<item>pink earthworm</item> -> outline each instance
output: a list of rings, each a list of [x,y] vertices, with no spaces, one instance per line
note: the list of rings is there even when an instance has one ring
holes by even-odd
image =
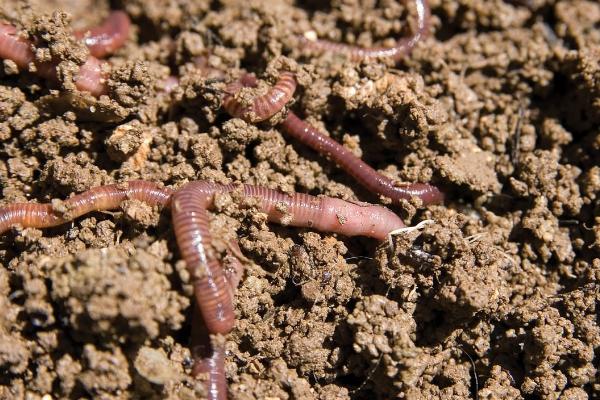
[[[114,52],[122,46],[129,37],[131,22],[129,17],[125,12],[117,10],[118,11],[112,11],[101,25],[86,29],[75,31],[74,36],[78,39],[82,39],[84,43],[88,48],[91,55],[98,58],[102,58]]]
[[[213,259],[209,246],[212,239],[208,227],[207,209],[211,207],[214,195],[241,189],[246,197],[254,197],[261,200],[259,208],[262,212],[266,213],[269,221],[292,226],[307,227],[322,231],[334,232],[350,236],[363,235],[385,241],[389,232],[404,226],[402,220],[395,214],[382,206],[350,203],[343,200],[327,197],[316,197],[299,193],[290,195],[259,186],[230,184],[226,185],[198,181],[190,183],[173,195],[172,203],[173,223],[178,245],[189,269],[194,264],[200,267],[195,286],[198,303],[196,313],[201,314],[203,318],[196,315],[192,327],[192,349],[195,361],[192,375],[207,374],[208,399],[213,400],[226,399],[226,380],[224,370],[225,351],[221,344],[216,344],[210,340],[208,333],[226,333],[232,328],[234,321],[233,307],[231,298],[239,280],[243,269],[235,257],[232,273],[227,277],[217,261]],[[236,241],[233,246],[239,252]]]
[[[320,154],[330,158],[335,162],[362,185],[371,191],[390,198],[393,203],[398,203],[402,200],[418,197],[426,204],[442,203],[444,197],[443,193],[435,186],[422,183],[412,183],[404,185],[397,184],[391,179],[379,173],[353,154],[343,146],[333,139],[327,136],[309,124],[302,120],[290,111],[281,125],[284,131],[289,135],[316,151]]]
[[[230,115],[244,120],[251,123],[256,123],[264,121],[270,118],[282,109],[292,98],[297,85],[294,74],[287,72],[282,72],[279,77],[278,81],[263,95],[254,97],[249,104],[245,104],[236,97],[243,87],[255,87],[257,83],[254,75],[248,74],[243,75],[240,79],[229,84],[225,90],[225,95],[222,102],[223,106]]]
[[[269,221],[291,226],[304,227],[351,236],[359,235],[385,240],[389,232],[405,226],[402,220],[387,208],[376,205],[351,203],[340,199],[325,197],[317,197],[301,193],[287,194],[259,186],[233,184],[225,185],[201,181],[192,182],[175,192],[152,182],[142,181],[132,181],[127,183],[99,186],[72,197],[59,204],[14,203],[0,207],[0,234],[15,226],[43,228],[56,226],[93,211],[116,209],[124,200],[134,200],[171,208],[176,240],[193,282],[197,307],[205,325],[197,325],[198,317],[194,317],[193,332],[199,336],[193,338],[195,358],[194,373],[208,372],[207,386],[210,400],[226,399],[226,382],[224,372],[224,348],[220,345],[208,344],[206,332],[210,334],[227,334],[234,325],[233,294],[244,270],[239,261],[235,259],[229,272],[224,271],[213,250],[207,210],[212,207],[215,194],[242,190],[245,197],[258,198],[260,211],[265,213]],[[232,245],[231,254],[241,253],[236,241]]]
[[[95,96],[106,94],[107,90],[105,83],[106,76],[102,70],[104,63],[98,59],[116,51],[128,38],[131,24],[128,15],[122,11],[112,11],[102,25],[89,29],[74,32],[75,37],[82,39],[89,49],[91,54],[79,70],[74,80],[75,86],[80,90],[89,92]],[[0,58],[12,60],[20,69],[27,69],[33,62],[37,74],[48,80],[57,81],[56,63],[52,61],[48,62],[37,62],[33,50],[33,43],[25,38],[20,37],[16,27],[9,24],[0,24]]]
[[[47,80],[57,81],[56,63],[51,61],[49,62],[39,62],[35,60],[35,54],[32,49],[33,47],[32,42],[19,36],[17,29],[13,25],[0,23],[0,59],[7,59],[11,60],[21,69],[27,69],[32,62],[35,67],[36,73]],[[83,65],[81,65],[77,74],[74,79],[75,86],[80,90],[89,92],[96,97],[106,93],[107,89],[104,82],[105,78],[105,74],[102,70],[103,62],[93,56],[89,56]]]
[[[124,200],[138,200],[153,205],[168,206],[172,191],[151,182],[141,181],[131,181],[124,184],[115,184],[96,187],[63,201],[61,207],[65,211],[59,211],[51,204],[23,203],[14,203],[0,207],[0,234],[4,233],[13,226],[18,225],[23,227],[44,228],[57,226],[90,212],[95,211],[117,209]]]
[[[208,400],[225,400],[227,397],[227,384],[224,367],[225,367],[225,349],[223,343],[218,340],[212,341],[208,330],[197,305],[195,305],[193,309],[191,328],[191,344],[190,346],[194,362],[192,370],[192,376],[196,377],[201,374],[205,376],[206,382]],[[243,256],[236,240],[232,240],[229,253],[231,266],[226,274],[230,289],[233,296],[243,274],[244,268],[236,254]]]
[[[301,47],[310,50],[322,53],[327,52],[342,54],[346,55],[350,59],[356,61],[380,58],[390,58],[396,62],[411,52],[417,43],[428,34],[429,30],[430,7],[427,0],[415,0],[417,15],[417,27],[416,31],[413,35],[401,39],[396,42],[395,46],[389,47],[372,47],[366,48],[320,39],[313,40],[303,36],[298,36]]]
[[[196,377],[201,374],[206,377],[207,396],[209,400],[225,400],[227,397],[227,385],[224,367],[225,357],[225,349],[223,344],[217,340],[212,341],[197,305],[195,305],[193,309],[192,319],[191,342],[190,346],[194,362],[192,370],[192,376]],[[243,256],[239,247],[237,240],[232,240],[230,244],[231,248],[228,253],[230,257],[230,267],[226,274],[230,290],[234,293],[242,277],[244,268],[240,261],[239,256]]]
[[[362,185],[371,191],[389,198],[396,204],[402,200],[418,197],[426,204],[441,203],[444,198],[443,193],[434,186],[422,183],[414,183],[403,185],[398,185],[391,179],[379,173],[340,144],[296,116],[293,112],[289,111],[286,117],[281,123],[282,128],[287,134],[308,146],[322,155],[332,159],[342,168]],[[268,118],[280,111],[293,96],[295,87],[295,78],[292,73],[286,72],[266,95],[261,96],[260,103],[265,105],[262,109],[262,114]],[[230,115],[248,120],[239,103],[232,100],[237,92],[244,87],[256,87],[256,79],[253,75],[245,74],[238,80],[228,86],[228,93],[225,97],[224,106]],[[258,105],[251,108],[258,109]],[[272,96],[275,101],[268,98]]]
[[[225,374],[225,349],[223,344],[212,341],[208,330],[197,305],[193,306],[191,338],[191,350],[194,361],[194,365],[192,369],[192,376],[196,377],[204,374],[208,400],[227,400],[227,382]]]
[[[173,195],[171,204],[174,230],[179,248],[193,278],[199,308],[211,333],[227,333],[232,329],[234,322],[232,295],[224,271],[210,250],[211,238],[208,228],[208,218],[207,209],[211,207],[214,194],[234,191],[239,185],[222,185],[201,181],[188,184]],[[316,197],[304,194],[287,195],[273,190],[256,186],[242,185],[246,197],[256,197],[261,199],[260,210],[267,214],[269,221],[293,226],[308,227],[321,231],[333,232],[349,236],[360,235],[384,240],[389,232],[404,225],[399,217],[384,207],[369,205],[360,205],[329,197]]]

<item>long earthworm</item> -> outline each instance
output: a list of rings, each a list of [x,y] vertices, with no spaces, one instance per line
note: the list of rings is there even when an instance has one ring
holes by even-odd
[[[232,329],[234,322],[232,295],[224,272],[219,263],[214,257],[210,248],[212,240],[208,228],[208,217],[207,210],[211,207],[214,194],[235,191],[239,186],[235,184],[223,185],[202,181],[192,182],[173,194],[171,205],[174,230],[180,251],[192,273],[198,305],[208,329],[212,333],[227,333]],[[321,231],[338,233],[348,236],[360,235],[384,240],[389,232],[404,225],[401,219],[391,211],[381,206],[349,203],[343,200],[327,197],[317,197],[299,193],[289,195],[259,186],[241,185],[245,197],[255,197],[261,199],[260,210],[266,214],[269,221],[292,226],[312,228]]]
[[[398,203],[402,200],[417,197],[421,199],[424,204],[442,203],[444,197],[443,193],[435,186],[422,183],[412,183],[403,185],[397,184],[391,179],[381,174],[353,154],[343,146],[333,139],[319,131],[311,125],[307,123],[290,111],[280,125],[287,134],[316,151],[320,154],[331,159],[362,185],[371,191],[390,198],[393,203]]]
[[[200,310],[208,333],[228,333],[233,326],[234,318],[232,303],[233,292],[241,276],[242,268],[239,262],[233,265],[233,272],[226,274],[210,248],[211,238],[208,228],[207,209],[211,207],[214,195],[241,189],[246,197],[254,197],[260,199],[259,209],[267,215],[269,221],[291,226],[306,227],[350,236],[359,235],[384,240],[389,232],[404,227],[402,220],[387,208],[375,205],[350,203],[340,199],[314,196],[298,193],[291,195],[259,186],[231,184],[223,185],[202,181],[192,182],[175,192],[148,181],[132,181],[127,183],[99,186],[65,200],[59,207],[51,204],[15,203],[0,207],[0,234],[4,233],[13,226],[43,228],[57,226],[93,211],[116,209],[124,200],[135,200],[171,208],[176,239],[195,286],[196,307]],[[207,345],[206,334],[202,334],[203,326],[193,323],[193,330],[199,336],[192,341],[196,344],[194,374],[209,372],[207,381],[209,400],[226,399],[226,385],[224,371],[224,350],[222,346]]]
[[[362,185],[371,191],[389,198],[396,204],[402,200],[418,197],[426,204],[441,203],[445,197],[437,187],[422,183],[412,183],[404,185],[397,184],[391,179],[379,173],[336,141],[318,130],[298,117],[290,110],[280,125],[287,134],[316,151],[320,154],[331,159]],[[241,118],[249,122],[257,122],[251,118],[259,114],[256,110],[260,110],[261,120],[267,119],[279,112],[293,96],[296,87],[294,74],[288,72],[284,72],[274,86],[264,95],[256,97],[252,103],[244,107],[235,99],[235,94],[244,87],[256,87],[256,79],[254,75],[246,74],[241,78],[228,86],[228,92],[225,96],[223,105],[230,115]]]
[[[413,35],[398,40],[394,46],[390,47],[368,47],[368,48],[339,43],[321,39],[310,39],[303,35],[298,36],[300,46],[306,49],[322,53],[327,52],[342,54],[346,55],[350,59],[356,61],[380,58],[390,58],[395,61],[398,61],[411,52],[411,51],[420,40],[428,34],[429,28],[430,8],[427,0],[415,0],[417,15],[417,28]]]
[[[88,48],[92,56],[99,58],[103,58],[119,49],[129,37],[131,22],[129,17],[124,11],[116,10],[111,12],[101,25],[81,30],[75,31],[74,35],[77,39],[81,39]]]
[[[101,186],[94,188],[63,201],[60,212],[51,204],[23,203],[8,204],[0,208],[0,234],[6,232],[11,226],[20,225],[24,227],[44,228],[56,226],[93,211],[116,209],[124,200],[139,200],[149,204],[171,207],[175,233],[180,250],[197,288],[201,288],[204,293],[196,293],[197,301],[210,333],[228,333],[233,325],[232,292],[227,286],[227,277],[210,248],[211,238],[208,228],[207,210],[211,207],[214,194],[234,191],[240,186],[246,197],[260,198],[260,211],[266,213],[269,221],[291,226],[312,228],[324,232],[331,232],[349,236],[365,236],[384,241],[390,231],[404,227],[404,223],[396,214],[384,207],[376,205],[353,203],[330,197],[317,197],[301,193],[290,195],[260,186],[229,184],[225,185],[201,181],[192,182],[176,192],[147,181],[132,181],[127,183]]]

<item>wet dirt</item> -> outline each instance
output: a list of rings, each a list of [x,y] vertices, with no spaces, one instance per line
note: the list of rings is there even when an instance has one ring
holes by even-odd
[[[431,219],[420,229],[400,233],[390,244],[272,225],[234,195],[219,196],[211,225],[218,237],[239,237],[247,268],[236,294],[236,326],[227,339],[226,371],[232,399],[369,399],[376,398],[583,399],[600,397],[600,288],[600,5],[593,1],[432,0],[432,35],[396,66],[374,62],[355,64],[334,56],[309,57],[298,48],[295,36],[312,30],[320,37],[366,46],[406,34],[414,27],[415,9],[404,1],[236,1],[32,1],[2,1],[0,16],[37,40],[38,56],[60,60],[59,82],[52,85],[4,60],[0,73],[0,178],[3,203],[22,201],[48,202],[102,184],[143,178],[176,187],[195,179],[256,184],[283,190],[386,203],[363,189],[330,162],[286,137],[273,120],[256,127],[226,116],[218,106],[222,83],[207,78],[208,68],[231,80],[246,69],[271,84],[281,68],[298,73],[299,89],[291,108],[388,176],[403,182],[433,182],[447,194],[445,204],[423,208],[416,200],[393,208],[410,226]],[[157,398],[190,399],[203,395],[202,385],[189,376],[190,285],[175,243],[168,213],[130,202],[117,212],[93,213],[64,226],[45,230],[15,228],[0,240],[0,399],[92,398]],[[112,57],[108,97],[97,99],[74,91],[73,75],[88,53],[71,35],[71,30],[99,23],[112,6],[121,7],[132,17],[134,30],[128,43]],[[167,95],[162,80],[172,74],[180,76],[180,86]]]

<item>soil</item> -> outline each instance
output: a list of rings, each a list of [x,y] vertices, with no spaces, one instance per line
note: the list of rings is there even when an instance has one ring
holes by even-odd
[[[196,179],[264,185],[275,189],[386,203],[361,187],[329,161],[283,135],[274,120],[256,127],[226,116],[217,104],[223,84],[210,79],[193,62],[198,57],[231,80],[246,69],[271,84],[280,68],[298,73],[299,89],[291,108],[344,144],[383,173],[400,181],[433,182],[447,194],[443,205],[422,207],[417,200],[392,207],[410,226],[431,219],[422,228],[397,235],[391,244],[266,224],[264,216],[243,208],[233,196],[220,196],[211,224],[221,238],[238,234],[247,269],[236,295],[237,326],[226,339],[226,370],[232,399],[465,399],[600,399],[600,85],[600,2],[579,0],[432,0],[432,34],[398,65],[369,62],[354,64],[334,55],[308,56],[298,48],[295,36],[312,30],[320,37],[366,46],[409,33],[413,27],[414,8],[401,0],[307,1],[202,0],[116,1],[2,1],[0,15],[36,39],[39,53],[60,60],[60,83],[52,85],[6,61],[0,69],[0,178],[3,202],[59,200],[97,185],[142,178],[177,187]],[[168,213],[130,202],[114,213],[93,213],[64,226],[45,230],[15,228],[0,241],[0,399],[98,398],[105,399],[147,398],[192,399],[202,395],[202,385],[189,376],[190,286],[173,237]],[[71,30],[100,23],[111,8],[123,8],[133,19],[134,31],[126,45],[111,57],[110,94],[99,100],[73,90],[73,73],[88,51],[71,37]],[[167,95],[161,82],[171,74],[180,76],[180,86]]]

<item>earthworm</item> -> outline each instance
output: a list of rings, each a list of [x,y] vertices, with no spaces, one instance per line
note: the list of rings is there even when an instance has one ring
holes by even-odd
[[[389,232],[404,226],[402,220],[392,212],[381,206],[350,203],[339,199],[298,194],[290,195],[262,187],[249,185],[240,186],[235,184],[223,185],[206,182],[192,182],[173,195],[172,203],[173,223],[178,245],[189,269],[196,264],[203,270],[195,274],[190,271],[192,276],[198,276],[195,285],[197,302],[194,312],[192,327],[192,350],[195,361],[192,375],[207,374],[208,399],[213,400],[226,399],[227,389],[224,368],[225,351],[222,345],[210,340],[209,332],[227,333],[235,322],[231,297],[243,271],[238,259],[234,257],[233,273],[226,277],[217,261],[213,259],[209,248],[211,240],[206,210],[211,207],[214,194],[234,191],[238,188],[243,189],[245,197],[255,197],[261,199],[260,210],[266,213],[269,221],[288,225],[313,228],[318,230],[335,232],[347,235],[364,235],[384,240]],[[240,252],[236,242],[232,242],[233,252]]]
[[[211,248],[211,240],[207,210],[212,206],[214,195],[241,189],[246,197],[254,197],[260,200],[259,209],[266,214],[269,221],[292,226],[305,227],[352,236],[361,235],[384,240],[389,232],[404,227],[402,220],[395,214],[382,206],[351,203],[340,199],[314,196],[299,193],[291,195],[258,186],[230,184],[224,185],[202,181],[192,182],[175,192],[148,181],[132,181],[127,183],[99,186],[65,200],[60,204],[13,203],[0,207],[0,235],[15,225],[42,228],[57,226],[92,211],[116,209],[124,200],[137,200],[153,205],[171,207],[175,234],[178,245],[194,283],[196,301],[192,327],[192,342],[195,361],[193,374],[208,372],[207,386],[209,399],[214,400],[226,399],[227,393],[224,365],[225,350],[222,344],[210,341],[210,334],[227,334],[232,328],[234,323],[233,294],[244,270],[235,256],[230,272],[224,271]],[[240,252],[237,242],[233,242],[230,252],[235,255]]]
[[[223,343],[219,342],[218,340],[212,341],[197,305],[193,306],[191,338],[191,350],[194,361],[194,365],[192,369],[192,376],[196,377],[200,374],[205,374],[206,378],[207,396],[209,400],[223,400],[227,398],[227,385],[224,368],[225,350]],[[231,265],[229,270],[225,272],[230,290],[234,293],[242,276],[244,268],[241,263],[239,257],[243,258],[237,240],[231,240],[229,253]]]
[[[208,227],[208,218],[207,209],[211,207],[214,194],[234,191],[239,185],[223,185],[201,181],[196,181],[188,184],[174,194],[171,203],[173,224],[178,246],[193,279],[198,305],[210,332],[215,333],[227,333],[233,328],[234,316],[231,292],[228,287],[227,278],[211,250],[211,237]],[[267,214],[269,221],[287,225],[312,228],[317,230],[338,233],[349,236],[359,235],[384,240],[389,232],[405,225],[400,218],[384,207],[371,205],[350,203],[340,199],[325,197],[316,197],[300,193],[289,195],[259,186],[243,185],[244,196],[261,198],[260,210]]]
[[[222,343],[216,343],[216,341],[212,341],[208,329],[196,304],[193,308],[191,331],[191,350],[194,361],[194,365],[192,369],[192,376],[196,377],[201,374],[206,375],[207,400],[227,400],[227,384],[224,367],[225,361],[225,349]]]
[[[83,39],[84,44],[88,47],[91,55],[98,58],[102,58],[114,52],[123,45],[128,38],[130,30],[131,24],[129,17],[124,11],[112,11],[106,19],[101,25],[86,29],[75,31],[74,36],[78,39]]]
[[[292,98],[297,85],[294,74],[287,72],[282,72],[276,84],[270,88],[266,94],[254,97],[249,104],[246,104],[235,97],[243,87],[256,87],[256,79],[254,75],[248,74],[243,75],[240,79],[229,84],[225,90],[225,95],[222,102],[223,106],[230,115],[244,120],[251,123],[256,123],[264,121],[270,118],[281,110]]]
[[[55,62],[40,62],[36,61],[31,42],[19,36],[17,29],[12,25],[0,23],[0,58],[12,60],[20,69],[27,69],[32,62],[35,65],[36,73],[42,77],[54,81],[58,81]],[[105,75],[102,70],[103,62],[90,55],[83,65],[80,66],[77,74],[74,79],[75,86],[80,90],[89,92],[93,95],[98,96],[106,93],[107,89],[104,83]]]
[[[74,196],[62,202],[63,211],[59,211],[51,204],[25,203],[14,203],[0,207],[0,235],[16,225],[24,227],[44,228],[57,226],[93,211],[117,209],[124,200],[139,200],[151,205],[168,206],[172,191],[151,182],[143,181],[131,181],[124,184],[115,184],[96,187],[85,192]]]
[[[371,191],[389,198],[396,204],[403,199],[409,199],[414,196],[420,198],[424,204],[441,203],[444,198],[443,193],[436,187],[428,184],[414,183],[403,185],[398,185],[391,179],[379,173],[354,155],[350,151],[333,139],[327,136],[309,124],[302,120],[290,111],[281,124],[285,132],[322,155],[330,158],[361,184]]]
[[[320,52],[330,52],[343,54],[352,60],[357,61],[366,59],[385,58],[390,58],[395,61],[399,61],[403,57],[408,54],[421,39],[427,35],[429,28],[430,8],[427,0],[415,0],[417,15],[417,28],[415,33],[408,37],[402,38],[396,42],[396,45],[391,47],[372,47],[366,48],[319,39],[314,40],[310,39],[305,36],[299,36],[300,45],[304,48]]]
[[[282,128],[288,134],[324,156],[332,159],[350,175],[369,190],[375,193],[388,197],[396,204],[403,199],[409,199],[414,196],[420,198],[424,204],[429,204],[442,202],[444,197],[440,190],[434,186],[421,183],[413,183],[405,185],[397,185],[394,181],[378,172],[365,163],[336,141],[322,133],[289,111],[286,117],[281,123]],[[266,94],[262,96],[259,102],[256,97],[249,107],[244,107],[233,97],[244,87],[256,87],[256,78],[252,75],[246,74],[240,79],[229,85],[226,91],[228,92],[223,101],[223,105],[230,115],[254,122],[245,118],[248,114],[255,115],[256,111],[245,113],[247,109],[259,109],[257,104],[261,104],[261,114],[269,118],[281,110],[293,95],[296,83],[293,73],[284,72],[274,87]]]
[[[128,37],[131,23],[127,14],[122,11],[112,11],[102,25],[89,29],[73,32],[76,38],[83,39],[91,54],[80,68],[74,80],[75,86],[80,90],[90,92],[95,97],[106,93],[107,89],[104,83],[105,74],[102,70],[103,62],[98,59],[112,53],[124,44]],[[51,61],[41,63],[36,61],[32,42],[19,36],[16,27],[8,24],[0,24],[0,58],[12,60],[20,69],[26,69],[33,62],[37,74],[46,79],[57,81],[56,63]]]

